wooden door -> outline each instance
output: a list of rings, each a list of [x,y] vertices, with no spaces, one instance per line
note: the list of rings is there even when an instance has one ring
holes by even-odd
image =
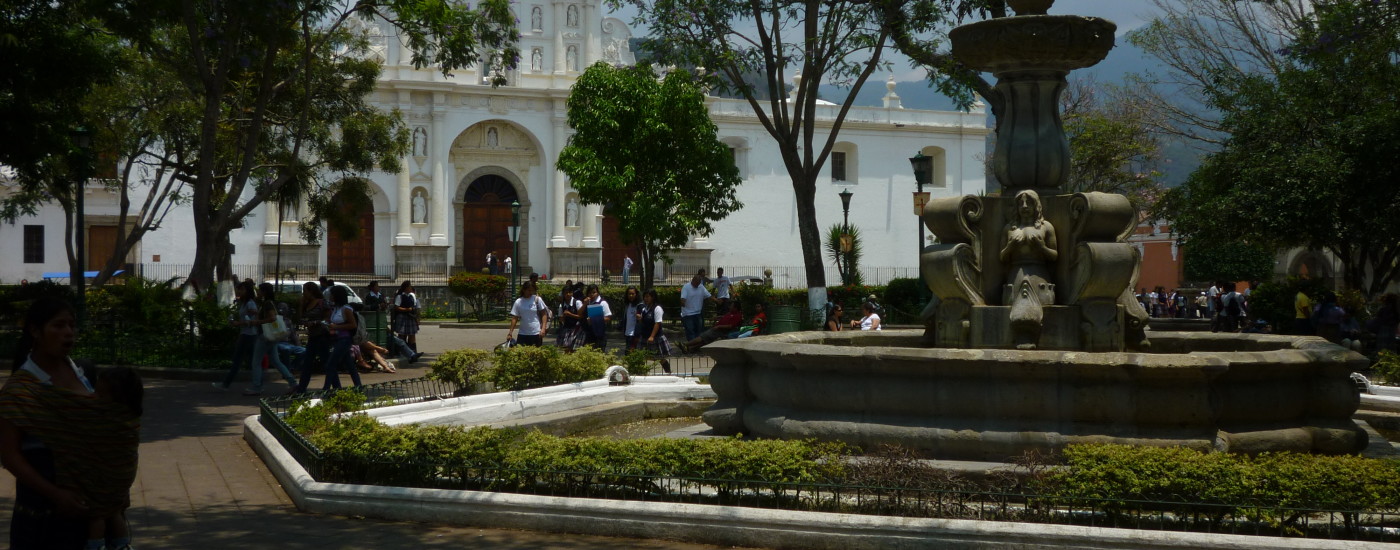
[[[523,265],[519,258],[514,258],[514,245],[509,238],[508,229],[513,223],[511,202],[518,200],[513,186],[501,176],[490,175],[479,178],[470,185],[465,195],[462,215],[463,223],[463,244],[459,262],[466,269],[477,272],[487,267],[485,260],[488,253],[494,253],[498,269],[503,270],[503,260],[509,256],[515,266]]]
[[[361,230],[355,239],[344,239],[335,231],[328,231],[326,239],[327,253],[327,273],[336,274],[374,274],[374,255],[375,245],[374,230],[374,212],[370,210],[361,214],[359,223]]]
[[[624,257],[630,256],[634,262],[634,275],[640,272],[640,255],[636,251],[634,247],[624,244],[619,235],[617,218],[605,214],[602,222],[602,268],[608,270],[615,281],[620,282],[621,278]]]
[[[86,271],[98,271],[105,267],[116,251],[117,227],[113,225],[90,225],[88,229],[88,239],[86,255]]]

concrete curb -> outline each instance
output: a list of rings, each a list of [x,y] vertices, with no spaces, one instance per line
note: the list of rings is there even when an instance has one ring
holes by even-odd
[[[500,493],[325,483],[315,481],[259,422],[256,414],[244,420],[244,439],[265,462],[299,510],[304,512],[409,521],[672,540],[753,547],[831,550],[862,549],[1107,549],[1137,550],[1222,548],[1236,550],[1347,550],[1395,548],[1381,543],[1138,530],[965,520],[887,517],[686,504],[557,497]]]

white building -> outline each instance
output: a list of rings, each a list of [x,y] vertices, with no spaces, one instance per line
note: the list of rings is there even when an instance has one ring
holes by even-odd
[[[603,268],[619,274],[626,250],[601,205],[581,205],[554,161],[570,135],[564,102],[579,72],[595,61],[628,64],[635,60],[627,45],[632,33],[622,20],[605,17],[596,0],[573,2],[518,2],[522,31],[520,68],[505,72],[506,86],[490,87],[490,68],[479,67],[444,76],[434,68],[414,69],[398,39],[370,25],[371,53],[385,63],[380,86],[369,100],[382,108],[402,111],[415,139],[402,173],[367,173],[374,185],[373,212],[364,214],[364,236],[350,243],[328,234],[318,246],[301,242],[294,215],[279,225],[275,203],[257,210],[233,237],[235,271],[258,280],[273,273],[280,233],[281,269],[296,268],[300,279],[325,272],[342,278],[434,279],[453,269],[483,269],[488,251],[500,259],[513,255],[517,271],[596,280]],[[989,131],[982,108],[969,113],[902,110],[891,83],[884,107],[852,107],[840,132],[840,142],[815,195],[820,230],[842,219],[839,191],[852,190],[850,223],[861,228],[865,253],[862,266],[887,269],[883,275],[867,273],[867,280],[914,274],[919,236],[911,198],[916,186],[908,158],[920,151],[935,158],[934,185],[925,187],[934,197],[981,193],[986,189],[982,156]],[[743,100],[711,98],[709,107],[723,141],[733,147],[744,181],[737,194],[745,207],[717,224],[717,231],[674,252],[673,272],[689,274],[696,266],[725,267],[730,274],[754,275],[770,267],[779,286],[804,285],[793,188],[774,143]],[[42,272],[68,270],[62,247],[64,221],[57,208],[0,228],[0,256],[39,260],[0,266],[0,283],[38,279]],[[183,275],[194,255],[188,210],[178,210],[127,257],[134,268],[151,277]],[[99,187],[88,188],[88,242],[99,241],[114,222],[115,197]],[[508,236],[512,201],[519,202],[521,226],[518,257]],[[818,121],[832,121],[837,105],[818,106]]]

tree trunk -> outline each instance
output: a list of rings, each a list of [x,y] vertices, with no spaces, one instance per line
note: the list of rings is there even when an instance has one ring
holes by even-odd
[[[797,208],[799,231],[808,288],[808,311],[815,311],[823,309],[827,301],[826,283],[820,233],[816,220],[815,205],[815,173],[810,173],[794,174],[793,183]]]

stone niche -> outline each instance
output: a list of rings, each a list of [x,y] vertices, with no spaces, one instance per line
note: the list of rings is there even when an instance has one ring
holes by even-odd
[[[920,348],[918,331],[806,332],[718,342],[705,348],[716,361],[709,380],[720,400],[702,418],[717,434],[742,434],[770,438],[811,438],[840,441],[870,449],[881,444],[899,444],[939,458],[1004,461],[1030,451],[1054,451],[1075,443],[1115,443],[1248,453],[1284,451],[1341,454],[1357,452],[1366,446],[1367,436],[1350,418],[1360,401],[1348,375],[1367,364],[1365,357],[1315,337],[1202,333],[1152,333],[1156,353]]]

